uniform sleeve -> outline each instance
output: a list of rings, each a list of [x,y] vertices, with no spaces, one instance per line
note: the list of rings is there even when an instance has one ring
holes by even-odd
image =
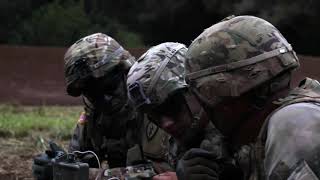
[[[85,105],[84,110],[85,111],[81,113],[75,128],[72,135],[69,145],[68,150],[69,152],[76,151],[76,150],[79,151],[92,150],[92,146],[90,141],[88,137],[88,133],[87,131],[88,127],[88,122],[91,116],[92,110],[93,112],[93,107],[89,100],[87,98],[83,97],[83,101]]]
[[[268,127],[267,139],[265,149],[265,169],[268,176],[278,169],[290,169],[297,165],[301,161],[305,160],[308,162],[319,162],[318,156],[320,151],[320,107],[318,104],[306,103],[299,103],[295,104],[289,105],[281,109],[272,115],[269,122]]]
[[[68,150],[69,152],[76,151],[81,151],[82,148],[81,147],[82,142],[81,144],[81,142],[83,138],[84,130],[84,125],[80,124],[77,124],[72,135],[69,145],[69,149]]]
[[[87,120],[88,121],[87,117],[88,118],[85,112],[82,112],[77,123],[71,138],[69,145],[69,152],[76,151],[80,151],[93,150],[91,142],[89,137],[88,136],[88,131],[87,133],[88,126]]]

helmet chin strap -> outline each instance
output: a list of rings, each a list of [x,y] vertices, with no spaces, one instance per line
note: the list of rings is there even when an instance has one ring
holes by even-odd
[[[184,92],[184,96],[186,103],[186,104],[192,116],[192,119],[191,128],[201,128],[206,124],[208,123],[208,119],[205,120],[207,121],[201,122],[204,120],[200,117],[205,113],[202,106],[201,105],[198,100],[195,96],[195,95],[188,91],[185,94]]]

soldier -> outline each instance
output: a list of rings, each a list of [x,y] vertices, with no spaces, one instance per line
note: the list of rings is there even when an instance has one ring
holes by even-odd
[[[79,40],[69,48],[64,57],[65,63],[65,70],[66,88],[68,95],[75,97],[82,96],[83,102],[85,106],[84,111],[80,117],[69,145],[69,151],[82,151],[91,150],[95,152],[101,161],[107,160],[110,167],[114,167],[125,166],[126,162],[126,155],[129,145],[125,137],[129,124],[135,117],[132,107],[128,105],[126,95],[126,88],[123,83],[126,81],[126,73],[134,62],[134,58],[129,52],[124,49],[112,38],[104,34],[97,33],[85,37]]]
[[[217,179],[223,176],[221,172],[229,167],[233,166],[222,142],[222,137],[209,121],[201,106],[197,102],[192,94],[188,91],[188,87],[184,79],[184,62],[187,49],[184,44],[168,42],[155,46],[150,49],[143,55],[138,60],[129,71],[127,83],[129,96],[136,108],[140,111],[145,112],[152,121],[171,135],[174,139],[170,139],[169,161],[173,167],[177,167],[177,174],[180,179]],[[223,162],[223,166],[219,167],[216,161]],[[178,165],[177,164],[178,159],[182,159]],[[231,177],[224,176],[227,180]],[[172,177],[172,174],[167,175]]]
[[[65,75],[67,88],[67,93],[72,96],[76,97],[81,95],[85,106],[84,113],[80,116],[69,146],[69,151],[85,151],[90,150],[95,152],[101,161],[106,160],[110,168],[126,166],[126,161],[134,161],[133,154],[127,156],[127,150],[136,143],[142,144],[144,154],[149,158],[156,160],[163,160],[166,149],[164,145],[168,136],[162,131],[157,129],[157,127],[144,118],[144,116],[135,112],[131,104],[128,103],[126,86],[125,84],[128,70],[134,62],[135,58],[112,38],[102,33],[97,33],[85,37],[79,40],[69,48],[65,55]]]
[[[135,162],[143,163],[142,160],[151,160],[157,174],[172,169],[166,162],[167,146],[166,146],[169,136],[142,115],[135,112],[127,97],[127,91],[125,83],[127,78],[127,72],[134,62],[135,58],[112,38],[102,33],[97,33],[84,37],[79,40],[69,48],[65,55],[65,67],[66,89],[68,94],[75,97],[81,96],[85,105],[84,110],[80,117],[69,145],[69,152],[72,153],[76,151],[92,151],[97,154],[100,162],[107,160],[109,168],[120,167],[124,167],[127,165],[134,165]],[[52,179],[52,168],[50,164],[51,159],[45,153],[34,160],[33,168],[33,175],[39,179]],[[81,158],[81,162],[87,162],[91,168],[98,167],[96,159],[90,154]],[[104,179],[104,171],[91,169],[94,174],[99,173],[99,177]]]
[[[197,96],[197,100],[201,103],[215,125],[236,149],[246,143],[253,142],[260,131],[257,141],[254,145],[243,147],[238,156],[241,163],[244,167],[246,179],[270,179],[274,180],[283,179],[316,180],[320,175],[319,161],[320,149],[320,85],[318,81],[306,78],[297,88],[290,91],[290,81],[293,70],[299,66],[298,58],[289,43],[273,25],[262,19],[251,16],[240,16],[236,17],[229,17],[207,29],[195,39],[188,49],[186,64],[186,78],[192,92]]]

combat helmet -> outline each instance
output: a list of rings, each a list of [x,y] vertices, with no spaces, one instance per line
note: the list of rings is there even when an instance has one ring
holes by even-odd
[[[187,87],[184,77],[184,64],[185,54],[187,50],[186,46],[179,43],[168,42],[157,45],[151,48],[137,60],[128,73],[127,84],[129,95],[130,100],[134,103],[135,107],[140,108],[147,104],[149,108],[150,107],[154,107],[161,104],[172,94]]]
[[[65,63],[64,67],[65,71],[65,77],[67,89],[67,93],[73,96],[79,96],[80,94],[79,89],[83,81],[84,81],[89,77],[99,78],[104,76],[108,76],[115,68],[121,65],[122,69],[126,71],[134,64],[135,58],[119,44],[119,43],[109,36],[101,33],[95,33],[82,38],[75,43],[69,48],[65,54],[64,59]]]
[[[297,57],[291,46],[278,30],[270,23],[260,18],[252,16],[231,16],[208,28],[194,40],[188,49],[186,62],[186,78],[191,87],[196,90],[203,100],[210,102],[215,101],[214,97],[234,97],[239,96],[253,89],[266,82],[271,81],[276,77],[286,74],[299,66],[299,62]]]

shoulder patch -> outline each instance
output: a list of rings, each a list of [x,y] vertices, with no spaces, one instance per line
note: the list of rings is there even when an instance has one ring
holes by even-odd
[[[146,134],[147,140],[150,141],[156,134],[159,128],[158,126],[157,126],[153,123],[149,121],[147,124],[145,132]]]
[[[77,123],[80,124],[85,124],[87,121],[86,113],[84,112],[83,111],[80,115],[80,116]]]

